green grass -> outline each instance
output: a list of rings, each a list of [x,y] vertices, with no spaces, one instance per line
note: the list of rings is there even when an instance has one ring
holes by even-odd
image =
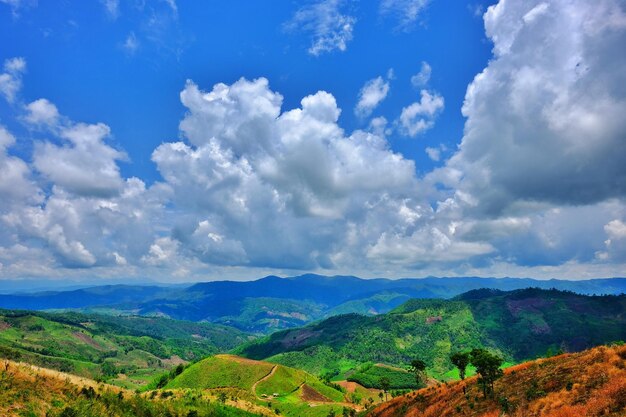
[[[381,389],[380,380],[382,378],[386,378],[389,380],[391,389],[414,389],[418,388],[415,377],[414,375],[404,370],[385,366],[375,365],[367,365],[369,366],[364,366],[348,378],[349,381],[354,381],[367,388],[376,388]]]
[[[176,378],[167,384],[166,388],[185,388],[206,389],[228,387],[239,388],[245,390],[251,390],[254,383],[259,380],[270,372],[273,365],[267,362],[253,361],[240,362],[227,355],[212,356],[192,365]]]

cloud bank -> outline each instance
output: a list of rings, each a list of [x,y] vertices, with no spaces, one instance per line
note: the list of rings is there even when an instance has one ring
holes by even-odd
[[[4,277],[45,276],[148,276],[179,280],[242,275],[253,276],[267,271],[312,270],[370,275],[490,275],[582,277],[620,274],[626,262],[626,118],[626,56],[616,53],[626,41],[626,14],[617,0],[534,2],[509,0],[490,7],[484,15],[486,34],[493,43],[493,58],[468,87],[462,110],[467,122],[457,150],[427,146],[428,157],[441,162],[439,169],[421,175],[416,162],[391,149],[382,117],[373,119],[368,130],[345,131],[339,123],[340,110],[333,95],[322,90],[303,98],[296,108],[284,109],[282,96],[263,78],[204,87],[188,80],[179,97],[185,109],[178,140],[161,144],[151,155],[162,179],[149,186],[138,178],[123,176],[119,164],[128,157],[115,143],[107,124],[73,121],[45,97],[24,103],[20,91],[26,67],[24,58],[8,59],[0,76],[0,92],[27,129],[38,132],[28,158],[15,151],[22,138],[0,125],[0,275]],[[340,49],[348,40],[341,26],[333,26],[341,2],[317,2],[304,10],[300,21],[314,33],[311,54]],[[396,124],[406,136],[419,136],[428,130],[444,107],[444,98],[426,88],[429,72],[423,67],[413,84],[420,88],[420,100],[404,108]],[[385,80],[376,78],[364,85],[356,111],[368,117],[389,92]]]

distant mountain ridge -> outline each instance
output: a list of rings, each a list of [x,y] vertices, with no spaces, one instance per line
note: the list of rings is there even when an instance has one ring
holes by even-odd
[[[451,298],[470,290],[488,288],[506,291],[530,287],[566,290],[582,294],[615,294],[626,293],[626,278],[610,278],[579,281],[553,280],[537,280],[526,278],[487,278],[469,277],[447,278],[363,279],[353,276],[329,276],[307,274],[298,276],[283,278],[271,276],[252,281],[216,281],[193,284],[186,287],[111,285],[64,291],[51,291],[27,294],[0,295],[0,308],[41,310],[52,309],[85,309],[102,308],[142,315],[156,315],[185,320],[215,322],[230,325],[249,332],[267,333],[277,329],[295,327],[339,313],[379,314],[389,311],[411,298]]]

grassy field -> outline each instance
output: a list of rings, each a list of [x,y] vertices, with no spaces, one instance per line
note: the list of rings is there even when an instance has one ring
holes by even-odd
[[[244,390],[251,390],[254,383],[268,374],[272,370],[273,365],[267,362],[255,361],[244,359],[229,355],[217,355],[203,360],[192,365],[168,384],[165,388],[190,388],[201,389],[224,388],[228,387],[233,388],[238,388]]]
[[[173,378],[163,389],[168,390],[184,390],[199,391],[217,396],[222,395],[229,398],[236,398],[248,405],[259,406],[275,414],[277,409],[281,415],[294,416],[326,417],[331,410],[335,410],[341,415],[344,407],[360,408],[347,402],[344,392],[326,384],[316,377],[304,371],[267,362],[251,360],[231,355],[216,355],[189,366],[179,375]]]

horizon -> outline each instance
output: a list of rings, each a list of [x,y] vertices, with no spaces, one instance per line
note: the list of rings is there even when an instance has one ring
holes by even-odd
[[[529,280],[541,282],[559,281],[564,282],[575,282],[617,280],[626,280],[625,276],[601,277],[578,279],[566,279],[550,278],[540,279],[529,277],[511,277],[451,276],[397,277],[393,278],[387,277],[364,277],[352,275],[327,275],[312,273],[280,276],[270,275],[239,280],[233,279],[220,279],[176,282],[151,280],[146,278],[118,278],[107,280],[90,280],[86,279],[69,281],[61,279],[54,280],[37,278],[28,278],[4,280],[0,280],[0,295],[21,294],[52,291],[69,291],[81,289],[111,286],[143,286],[176,287],[185,288],[197,284],[219,282],[252,282],[270,278],[288,279],[301,278],[309,275],[326,278],[355,278],[363,280],[388,280],[392,281],[405,280],[417,280],[438,279],[442,280],[467,279],[492,280]]]
[[[17,282],[47,285],[126,281],[177,284],[226,280],[247,281],[270,275],[286,277],[304,273],[396,279],[407,277],[466,277],[583,280],[624,276],[626,261],[626,53],[618,53],[626,42],[626,9],[618,0],[556,2],[476,0],[453,2],[442,0],[311,0],[305,3],[224,1],[190,4],[169,0],[44,3],[24,0],[0,0],[0,281],[0,285]]]

